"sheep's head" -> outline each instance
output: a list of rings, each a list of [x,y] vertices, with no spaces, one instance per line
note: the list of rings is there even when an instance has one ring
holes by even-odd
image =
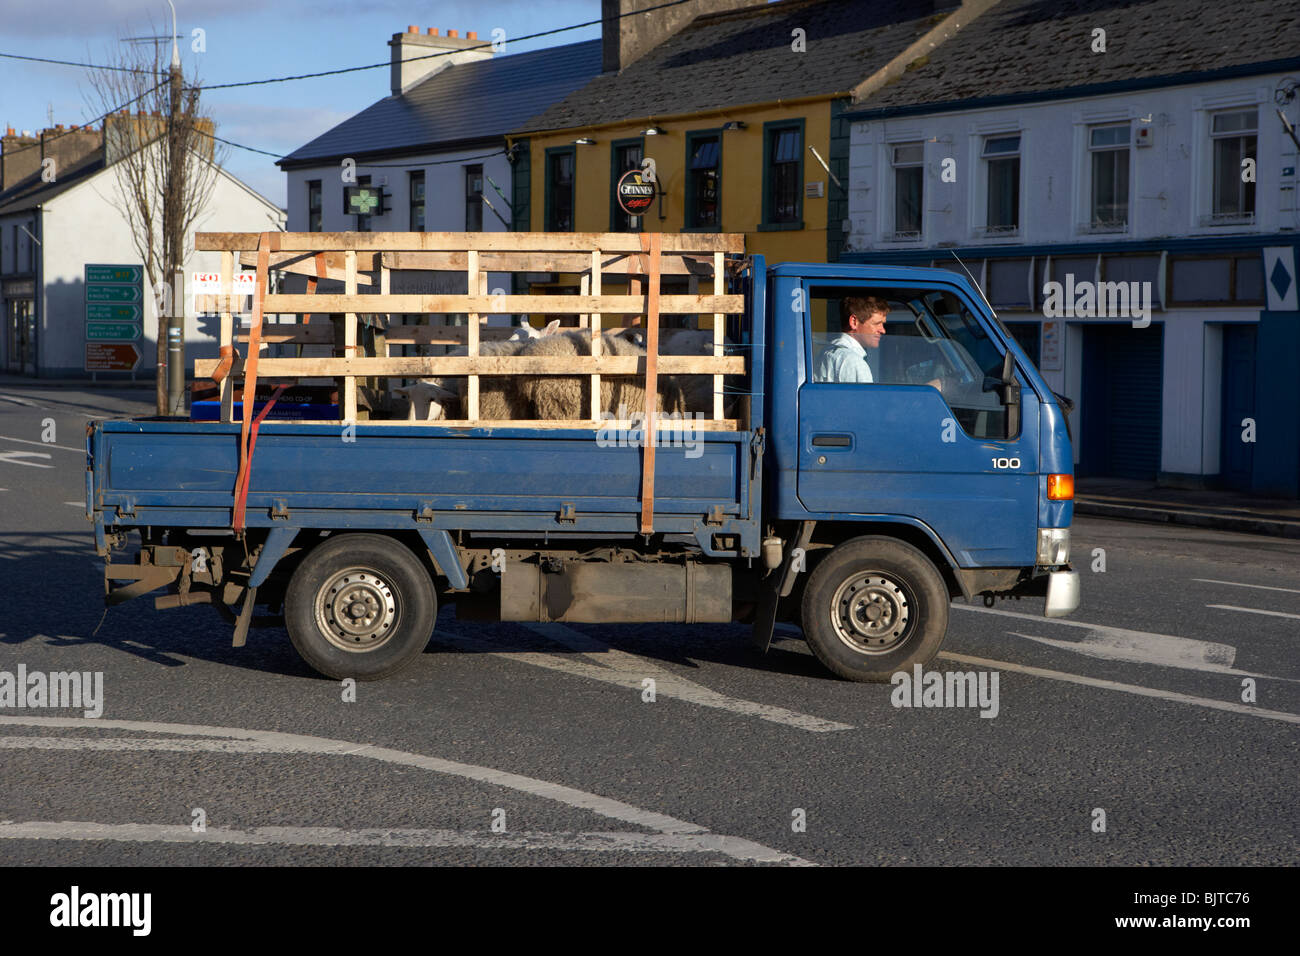
[[[422,420],[431,421],[445,418],[445,409],[454,402],[459,401],[459,394],[433,382],[421,381],[408,386],[393,389],[393,394],[407,398],[409,402],[408,420]]]

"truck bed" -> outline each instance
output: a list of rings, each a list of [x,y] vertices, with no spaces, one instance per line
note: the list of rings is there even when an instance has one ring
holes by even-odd
[[[424,530],[611,536],[633,536],[640,530],[642,448],[599,446],[594,426],[555,429],[441,427],[429,424],[355,424],[355,439],[347,442],[339,425],[268,421],[261,425],[252,464],[246,521],[247,527]],[[230,527],[239,459],[240,425],[172,420],[103,420],[92,422],[88,431],[87,506],[101,546],[105,533],[145,526],[217,528]],[[691,537],[711,556],[757,555],[761,471],[755,434],[747,431],[698,432],[688,438],[696,447],[662,444],[655,450],[655,532]]]

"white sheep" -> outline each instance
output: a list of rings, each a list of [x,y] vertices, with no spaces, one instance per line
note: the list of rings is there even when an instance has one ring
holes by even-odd
[[[588,419],[590,411],[590,378],[586,376],[568,376],[546,375],[519,380],[518,391],[539,419],[548,420]],[[600,411],[612,413],[622,405],[632,409],[645,408],[644,380],[638,376],[619,376],[601,375]],[[591,332],[586,329],[577,329],[528,343],[520,354],[533,356],[590,355]],[[622,334],[602,333],[602,353],[611,356],[645,356],[645,350]],[[675,411],[681,406],[680,391],[672,380],[666,377],[659,380],[658,403],[660,410]]]

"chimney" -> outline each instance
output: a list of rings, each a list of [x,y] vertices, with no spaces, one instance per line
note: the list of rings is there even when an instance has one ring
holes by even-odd
[[[413,25],[404,33],[393,34],[390,42],[390,88],[392,96],[398,96],[448,66],[486,59],[494,55],[491,45],[478,40],[474,32],[459,38],[457,30],[448,30],[442,36],[437,28],[430,27],[422,34],[418,26]],[[439,56],[429,56],[438,53],[446,54]]]
[[[754,5],[757,0],[692,0],[673,6],[642,13],[635,12],[662,5],[663,0],[602,0],[602,71],[616,72],[629,65],[687,25],[698,16]]]

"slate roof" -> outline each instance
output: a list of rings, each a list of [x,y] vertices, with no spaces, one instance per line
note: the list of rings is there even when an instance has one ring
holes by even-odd
[[[788,0],[700,17],[619,72],[601,75],[512,132],[520,133],[569,128],[804,97],[847,92],[887,63],[941,19],[932,0]],[[806,53],[792,52],[792,33],[797,28],[806,31]]]
[[[979,98],[1036,94],[1097,84],[1131,82],[1300,57],[1300,0],[1242,0],[1227,5],[1219,0],[1148,0],[1132,4],[1109,0],[1003,0],[933,51],[926,62],[858,104],[865,110],[888,108],[915,111],[918,106]],[[1106,30],[1106,52],[1093,54],[1091,47],[1094,28]]]
[[[276,162],[284,168],[339,159],[445,148],[502,138],[506,132],[576,89],[601,71],[601,40],[589,41],[448,66],[400,96],[384,98]]]
[[[105,168],[103,149],[93,152],[72,166],[59,170],[55,182],[42,182],[39,169],[0,194],[0,215],[30,210],[77,185]]]

